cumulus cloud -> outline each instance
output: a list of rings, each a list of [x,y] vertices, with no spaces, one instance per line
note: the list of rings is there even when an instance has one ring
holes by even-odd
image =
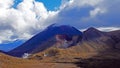
[[[110,29],[108,28],[102,29],[104,28],[100,28],[98,29],[105,30],[111,30],[111,27],[114,27],[115,30],[117,26],[118,28],[120,24],[120,9],[119,5],[120,1],[118,0],[113,0],[115,1],[109,0],[62,0],[62,4],[61,5],[57,11],[47,11],[47,9],[44,5],[44,4],[40,2],[36,2],[35,0],[24,0],[20,3],[18,4],[17,9],[13,8],[12,9],[13,4],[13,0],[4,0],[0,1],[0,41],[1,43],[7,41],[13,41],[17,39],[27,39],[36,34],[42,30],[49,25],[54,23],[61,24],[65,24],[74,26],[79,29],[82,29],[90,27],[110,27]]]
[[[5,8],[10,8],[13,3],[13,0],[4,0],[0,1],[0,8],[7,9]]]
[[[0,43],[9,41],[13,41],[19,39],[25,40],[30,38],[31,37],[35,34],[39,32],[47,26],[49,25],[49,23],[45,24],[44,21],[49,17],[55,16],[54,15],[58,12],[56,11],[47,11],[47,10],[44,5],[43,3],[34,1],[35,0],[23,0],[23,2],[19,3],[17,7],[17,9],[16,9],[12,7],[13,5],[13,0],[4,0],[0,1]]]

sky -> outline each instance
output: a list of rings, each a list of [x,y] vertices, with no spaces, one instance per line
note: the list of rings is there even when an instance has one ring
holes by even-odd
[[[48,26],[54,23],[61,25],[70,25],[75,27],[80,30],[84,30],[90,27],[95,27],[103,31],[109,31],[116,30],[120,29],[120,0],[80,0],[1,0],[0,3],[0,50],[3,50],[8,51],[20,45],[24,42],[43,30]]]

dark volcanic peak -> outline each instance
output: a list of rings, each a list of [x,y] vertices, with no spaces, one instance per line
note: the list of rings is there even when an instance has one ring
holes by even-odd
[[[83,32],[102,32],[93,27],[91,27],[89,28],[85,31]]]
[[[78,35],[78,34],[82,34],[82,32],[81,32],[74,27],[67,25],[59,25],[59,26],[55,24],[51,24],[53,25],[48,26],[46,30],[45,28],[45,31],[50,30],[54,31],[55,34],[62,34],[75,35],[75,34]]]
[[[50,47],[55,44],[56,41],[55,38],[56,35],[62,35],[73,36],[77,35],[82,36],[82,32],[81,32],[75,28],[67,25],[54,26],[56,25],[53,24],[49,26],[44,30],[36,35],[26,42],[20,46],[16,48],[9,52],[10,55],[16,56],[20,57],[21,56],[25,53],[39,52],[44,50]]]
[[[99,50],[104,49],[102,50],[107,49],[118,49],[116,48],[120,49],[120,45],[119,47],[120,41],[120,31],[119,30],[117,31],[107,32],[103,32],[96,29],[92,27],[92,28],[87,29],[89,30],[84,31],[83,36],[82,42],[85,44],[87,43],[85,42],[89,43],[88,46],[90,47],[91,46],[95,48],[97,50]]]
[[[88,39],[86,40],[90,39],[93,39],[101,37],[107,34],[105,34],[105,33],[96,29],[92,27],[88,28],[87,30],[83,32],[83,39],[85,40]]]

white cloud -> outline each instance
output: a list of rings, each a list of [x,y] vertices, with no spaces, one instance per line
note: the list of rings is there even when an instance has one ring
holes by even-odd
[[[105,9],[97,8],[93,9],[95,10],[90,11],[90,16],[93,17],[97,16],[97,14],[101,14],[106,12],[106,10]]]
[[[0,30],[0,39],[3,39],[1,40],[0,41],[2,44],[2,41],[7,41],[5,40],[9,41],[13,41],[15,39],[11,39],[11,37],[13,34],[13,32],[9,30]]]
[[[100,28],[96,28],[99,30],[108,32],[111,31],[120,30],[120,27],[98,27]]]
[[[99,4],[99,3],[103,1],[104,0],[74,0],[73,3],[74,6],[79,6],[88,5],[95,6]]]
[[[0,3],[0,8],[4,8],[5,9],[10,8],[13,3],[13,0],[1,0]]]
[[[120,30],[120,27],[94,27],[97,29],[101,31],[107,32],[111,31]],[[81,32],[82,30],[82,32],[88,29],[80,29]]]
[[[13,0],[4,0],[0,1],[0,42],[13,41],[17,39],[28,39],[35,34],[39,32],[47,26],[50,24],[48,22],[46,26],[44,22],[48,17],[51,17],[55,15],[57,11],[47,11],[47,10],[44,5],[43,3],[34,1],[35,0],[23,0],[23,3],[22,1],[19,5],[18,3],[17,9],[11,8],[11,7],[13,4]]]

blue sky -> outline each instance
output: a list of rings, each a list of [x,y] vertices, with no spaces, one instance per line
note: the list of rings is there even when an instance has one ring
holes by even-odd
[[[52,11],[53,10],[57,10],[61,4],[61,0],[51,0],[53,1],[49,0],[35,0],[35,1],[44,3],[44,4],[47,9],[47,10]],[[16,8],[18,4],[22,2],[24,0],[14,0],[14,4],[13,7]]]
[[[5,0],[1,0],[0,3],[0,50],[4,50],[7,51],[12,49],[20,45],[24,42],[29,39],[33,36],[40,32],[48,26],[54,23],[56,23],[62,25],[70,25],[75,27],[80,30],[82,30],[86,29],[90,27],[95,27],[103,31],[108,31],[116,30],[120,29],[120,0],[80,0]]]
[[[14,0],[14,4],[13,7],[16,8],[18,7],[16,6],[24,0]]]
[[[6,51],[10,51],[10,50],[15,48],[19,46],[23,43],[26,42],[21,40],[16,40],[16,41],[8,43],[2,44],[0,44],[0,50]]]
[[[58,9],[61,4],[61,0],[36,0],[36,1],[44,3],[44,4],[48,11],[49,10],[54,10]]]

